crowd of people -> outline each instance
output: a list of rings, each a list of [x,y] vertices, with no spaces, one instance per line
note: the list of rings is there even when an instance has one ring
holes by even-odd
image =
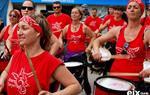
[[[146,49],[149,48],[150,40],[150,20],[150,6],[145,6],[143,2],[139,0],[129,0],[126,8],[119,6],[110,6],[108,9],[109,14],[104,17],[106,18],[101,18],[97,16],[98,8],[92,8],[90,14],[84,11],[83,12],[83,8],[87,10],[87,5],[74,7],[71,11],[71,14],[66,14],[61,11],[63,7],[61,2],[57,1],[53,2],[52,7],[54,13],[46,17],[41,14],[36,14],[35,6],[36,6],[32,0],[24,0],[21,7],[21,10],[13,9],[9,12],[9,17],[10,23],[1,30],[0,35],[0,41],[4,43],[4,50],[2,54],[0,54],[0,65],[3,69],[0,69],[1,76],[0,77],[0,92],[6,95],[79,95],[84,88],[86,95],[92,95],[92,89],[89,82],[88,77],[88,66],[93,64],[88,62],[88,55],[90,55],[92,60],[90,60],[98,63],[98,64],[105,63],[104,68],[103,74],[98,76],[107,76],[107,72],[132,73],[138,73],[139,76],[122,76],[116,75],[116,77],[132,81],[135,85],[137,91],[143,91],[150,92],[150,86],[144,90],[139,84],[144,77],[150,77],[150,68],[143,70],[143,63],[146,57]],[[102,47],[104,47],[110,51],[114,55],[127,55],[129,58],[118,58],[112,59],[106,62],[102,62],[102,55],[99,50]],[[66,62],[81,62],[82,66],[74,68],[73,70],[69,70],[65,65]],[[109,93],[102,93],[102,92],[95,95],[106,95]],[[107,28],[108,31],[106,33],[102,33],[102,31]],[[144,9],[147,14],[143,17]],[[59,86],[61,86],[59,90]]]

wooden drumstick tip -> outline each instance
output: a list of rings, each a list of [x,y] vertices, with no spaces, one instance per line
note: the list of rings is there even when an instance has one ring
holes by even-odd
[[[139,73],[129,73],[117,72],[108,72],[107,75],[110,76],[139,76]]]

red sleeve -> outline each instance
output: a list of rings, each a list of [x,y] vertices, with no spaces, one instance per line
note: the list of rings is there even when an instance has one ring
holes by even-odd
[[[50,73],[53,74],[55,70],[56,70],[59,65],[64,65],[62,61],[59,59],[51,55],[50,54],[51,59],[50,57],[50,60],[49,64],[50,62],[49,66],[52,67],[50,69]]]
[[[88,26],[89,20],[89,16],[85,19],[84,24]]]
[[[67,16],[68,20],[67,18],[68,24],[71,24],[72,21],[70,16],[68,14]]]

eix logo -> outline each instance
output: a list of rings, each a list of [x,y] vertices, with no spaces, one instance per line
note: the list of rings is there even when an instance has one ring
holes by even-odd
[[[132,90],[134,91],[129,91],[128,90],[127,95],[140,95],[140,91]]]

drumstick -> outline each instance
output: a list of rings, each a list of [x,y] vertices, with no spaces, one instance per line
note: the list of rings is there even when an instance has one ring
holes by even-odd
[[[25,49],[26,54],[27,58],[28,61],[31,69],[36,83],[38,88],[39,92],[42,90],[40,86],[40,84],[34,69],[33,64],[29,56],[27,49]]]
[[[112,76],[140,76],[139,73],[126,73],[114,72],[108,72],[107,75]]]
[[[124,54],[120,54],[112,55],[109,50],[108,50],[105,48],[99,48],[99,51],[102,57],[102,59],[103,57],[105,61],[112,59],[130,59],[130,55]],[[93,48],[91,52],[93,55],[95,52]]]
[[[130,59],[130,56],[126,54],[117,54],[116,55],[112,55],[111,54],[110,59]],[[109,57],[109,56],[108,55],[108,57]]]

